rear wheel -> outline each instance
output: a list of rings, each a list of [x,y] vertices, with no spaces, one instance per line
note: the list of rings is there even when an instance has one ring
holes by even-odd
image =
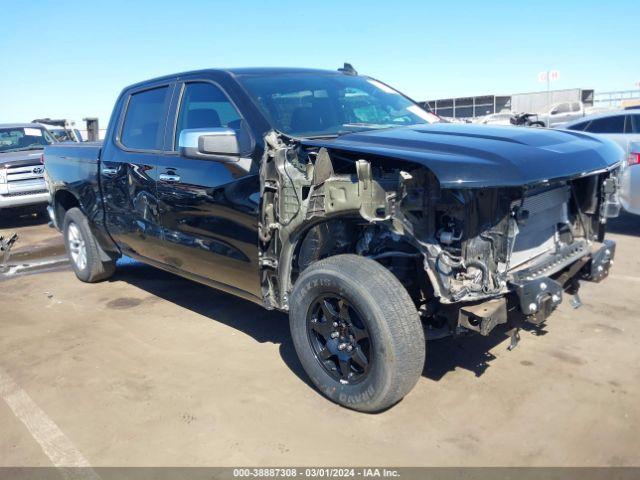
[[[305,370],[318,389],[331,400],[346,407],[365,412],[376,412],[392,406],[406,395],[415,385],[423,370],[425,355],[425,339],[420,319],[413,302],[403,286],[393,274],[375,261],[354,255],[338,255],[318,262],[306,269],[296,283],[291,296],[290,326],[296,351]]]
[[[71,265],[76,275],[81,281],[92,283],[104,280],[110,278],[115,271],[115,261],[111,259],[104,261],[101,256],[101,252],[96,240],[89,227],[88,222],[84,214],[77,208],[71,208],[65,214],[63,229],[65,244]]]

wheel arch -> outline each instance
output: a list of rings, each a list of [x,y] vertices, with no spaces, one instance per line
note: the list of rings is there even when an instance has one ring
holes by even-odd
[[[343,213],[327,217],[322,217],[302,225],[289,237],[289,241],[283,245],[279,263],[280,271],[280,292],[291,292],[297,281],[305,270],[312,265],[324,259],[343,254],[353,254],[358,255],[356,251],[356,242],[366,228],[372,225],[372,223],[365,223],[360,215]],[[341,222],[346,223],[347,234],[351,236],[351,244],[337,251],[331,251],[330,245],[320,243],[305,244],[315,230],[324,226],[334,225]],[[304,257],[303,248],[312,248],[319,255],[302,268],[299,263]],[[401,234],[402,239],[414,247],[417,260],[422,259],[420,250],[414,245],[410,236]],[[376,224],[383,232],[395,233],[390,225],[384,222],[380,222]],[[424,271],[424,288],[433,289],[431,278]],[[386,252],[383,248],[379,253]],[[384,267],[385,265],[374,259]],[[386,251],[392,251],[388,247]]]
[[[86,212],[77,196],[70,191],[65,189],[57,190],[53,197],[53,207],[56,224],[61,230],[63,225],[64,219],[66,212],[72,208],[79,208],[86,216]]]
[[[101,259],[104,261],[117,258],[121,256],[121,252],[117,245],[107,232],[103,225],[102,211],[96,208],[91,213],[83,201],[72,191],[68,189],[58,189],[52,197],[52,205],[54,212],[55,220],[59,230],[63,230],[65,216],[68,211],[73,208],[78,208],[87,218],[89,227],[97,242]],[[99,218],[98,222],[94,221]]]

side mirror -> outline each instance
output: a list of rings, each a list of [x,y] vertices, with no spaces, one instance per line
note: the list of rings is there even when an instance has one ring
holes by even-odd
[[[189,158],[200,159],[216,159],[215,157],[240,157],[240,147],[236,133],[233,129],[227,128],[202,128],[200,129],[185,129],[180,132],[178,143],[178,147],[181,155]],[[238,158],[233,158],[229,160],[235,160]]]

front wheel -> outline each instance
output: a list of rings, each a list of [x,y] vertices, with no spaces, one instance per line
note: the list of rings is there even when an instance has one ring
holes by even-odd
[[[76,208],[71,208],[66,214],[64,218],[63,230],[66,250],[68,254],[71,265],[78,279],[84,282],[92,283],[104,280],[109,278],[115,273],[115,261],[111,259],[106,260],[102,260],[101,252],[96,240],[91,232],[87,219],[80,209]]]
[[[423,370],[426,348],[423,328],[414,304],[404,287],[392,273],[373,260],[350,254],[335,256],[319,261],[305,270],[295,284],[291,297],[290,326],[295,348],[303,367],[317,388],[332,401],[351,409],[367,412],[376,412],[392,406],[406,395],[415,385]]]

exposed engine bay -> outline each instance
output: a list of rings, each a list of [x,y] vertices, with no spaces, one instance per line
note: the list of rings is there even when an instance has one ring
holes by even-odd
[[[353,253],[374,259],[390,270],[406,288],[427,325],[454,330],[461,328],[487,334],[495,325],[506,322],[507,312],[512,310],[533,323],[541,323],[561,301],[563,291],[577,293],[579,277],[598,281],[608,273],[615,244],[604,242],[604,223],[619,212],[616,169],[603,170],[576,177],[514,187],[466,188],[442,188],[437,178],[428,168],[397,159],[305,145],[298,141],[272,131],[265,138],[267,146],[260,170],[262,200],[259,226],[261,277],[265,306],[288,311],[288,296],[297,277],[312,263],[326,257],[344,253]]]

